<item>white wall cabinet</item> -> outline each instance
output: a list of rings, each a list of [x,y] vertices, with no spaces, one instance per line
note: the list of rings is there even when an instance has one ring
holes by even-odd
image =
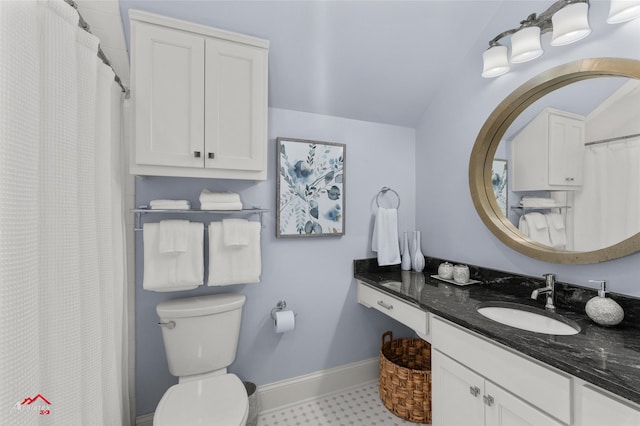
[[[268,41],[147,13],[131,10],[130,15],[131,22],[132,94],[134,105],[134,139],[130,168],[133,174],[194,177],[266,180],[267,132]]]
[[[550,108],[546,108],[512,139],[511,146],[512,175],[512,191],[573,190],[578,189],[582,184],[583,155],[585,138],[584,134],[585,124],[582,116]]]

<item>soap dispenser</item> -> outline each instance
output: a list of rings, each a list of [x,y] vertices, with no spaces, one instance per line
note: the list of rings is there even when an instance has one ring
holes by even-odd
[[[606,281],[602,280],[591,280],[588,282],[600,283],[600,289],[598,292],[598,296],[594,297],[587,302],[585,308],[586,314],[595,322],[601,325],[608,326],[618,325],[624,319],[624,312],[622,307],[617,302],[612,299],[607,297]]]

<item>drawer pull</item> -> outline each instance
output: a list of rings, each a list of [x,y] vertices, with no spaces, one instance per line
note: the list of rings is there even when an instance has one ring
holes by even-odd
[[[199,151],[194,151],[194,157],[196,158],[200,158],[201,156],[201,152]]]
[[[393,309],[393,305],[388,304],[381,300],[380,300],[376,303],[380,306],[388,310],[392,310]]]
[[[477,397],[479,395],[480,391],[480,389],[476,386],[471,386],[470,389],[470,393],[475,397]]]
[[[494,398],[490,395],[484,395],[483,398],[484,403],[488,406],[492,406],[494,402]]]

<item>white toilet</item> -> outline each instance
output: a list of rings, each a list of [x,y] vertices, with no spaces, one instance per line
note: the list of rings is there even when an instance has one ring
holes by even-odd
[[[163,396],[156,409],[153,422],[154,426],[188,426],[192,425],[245,426],[248,416],[249,404],[245,386],[236,375],[227,373],[226,369],[235,359],[240,327],[242,310],[246,297],[241,294],[220,294],[171,300],[158,304],[156,310],[161,321],[163,338],[170,373],[179,378],[179,382],[168,389]]]

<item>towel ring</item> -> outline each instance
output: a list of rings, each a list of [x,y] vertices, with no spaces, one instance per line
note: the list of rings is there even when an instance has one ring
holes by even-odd
[[[379,200],[380,197],[385,195],[390,191],[394,193],[396,198],[397,198],[397,204],[395,208],[399,208],[400,204],[400,198],[398,193],[394,190],[388,187],[382,187],[381,189],[376,196],[376,204],[379,208],[380,207]]]

